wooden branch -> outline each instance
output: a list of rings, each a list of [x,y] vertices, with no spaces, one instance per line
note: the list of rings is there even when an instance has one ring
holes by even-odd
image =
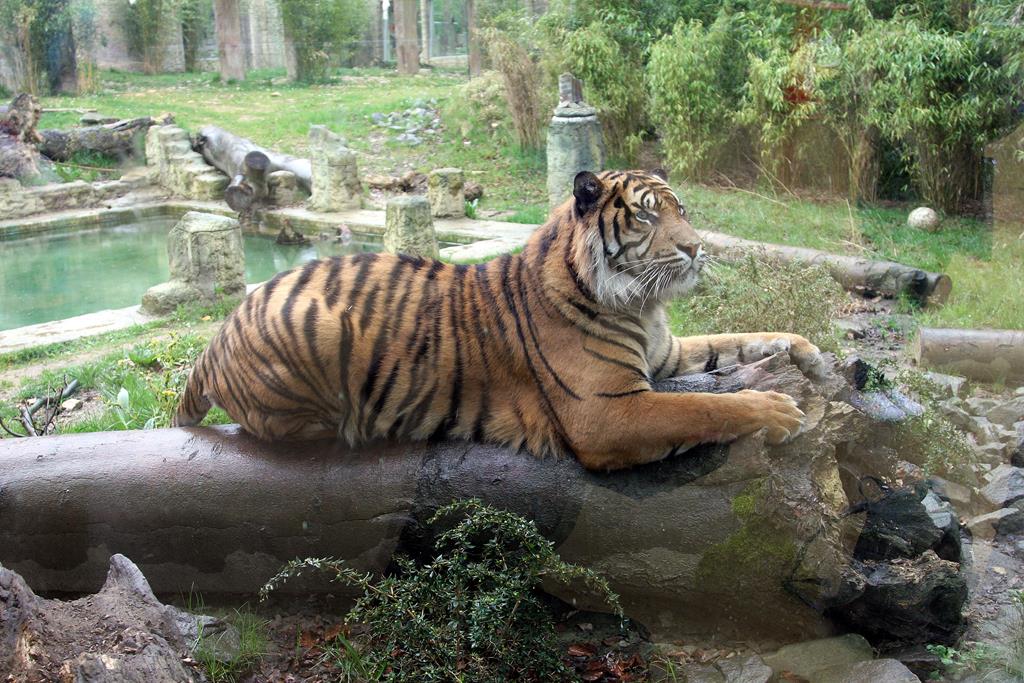
[[[22,423],[26,430],[27,435],[34,437],[39,436],[27,407],[23,406],[19,410]]]
[[[173,117],[163,115],[158,117],[146,117],[122,120],[113,123],[73,128],[64,130],[48,129],[40,131],[42,140],[39,145],[40,152],[46,157],[55,161],[66,161],[79,151],[90,151],[120,160],[124,160],[136,156],[142,146],[141,136],[153,125],[163,125],[173,121]]]
[[[919,366],[931,367],[979,381],[1024,381],[1024,331],[1008,330],[987,330],[920,328],[913,349],[914,357]]]
[[[708,231],[702,234],[703,244],[708,252],[727,261],[740,261],[752,255],[764,258],[769,261],[821,265],[828,269],[833,278],[847,290],[869,293],[879,293],[889,296],[906,295],[923,304],[940,304],[945,302],[952,290],[952,280],[945,274],[933,273],[895,262],[872,260],[853,256],[837,255],[814,249],[773,244],[747,240],[720,233]]]

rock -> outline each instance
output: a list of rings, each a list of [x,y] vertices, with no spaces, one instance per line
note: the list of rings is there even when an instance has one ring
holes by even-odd
[[[942,536],[933,549],[940,558],[956,562],[961,560],[961,550],[959,522],[956,511],[949,502],[943,500],[933,492],[929,492],[922,501],[924,507],[936,528],[942,532]]]
[[[476,241],[468,244],[451,246],[440,250],[441,258],[451,263],[462,264],[469,264],[486,262],[503,254],[510,253],[523,248],[525,243],[523,238],[507,237]]]
[[[1000,406],[999,401],[993,398],[973,396],[964,400],[963,404],[970,413],[977,416],[986,416],[988,412]]]
[[[926,207],[920,207],[913,210],[909,215],[907,221],[908,226],[929,232],[936,232],[940,226],[940,219],[937,213],[933,209]]]
[[[427,194],[432,216],[437,217],[465,217],[464,172],[459,168],[442,168],[435,170],[428,174],[428,185]]]
[[[167,611],[181,612],[175,608],[162,605],[154,596],[147,581],[135,565],[121,554],[110,557],[107,579],[99,593],[69,602],[37,598],[17,573],[0,566],[0,670],[11,675],[13,680],[53,680],[48,674],[60,672],[61,680],[82,683],[189,683],[203,680],[201,675],[184,666],[182,656],[190,650],[174,619],[167,618]]]
[[[970,511],[973,507],[973,496],[972,491],[969,487],[933,475],[927,480],[930,487],[940,498],[949,502],[959,511]]]
[[[150,315],[159,316],[169,315],[174,312],[178,306],[202,300],[202,293],[196,288],[181,281],[173,280],[150,287],[143,295],[141,305],[142,311]]]
[[[484,191],[482,185],[474,181],[465,181],[464,190],[465,200],[470,201],[478,200],[483,197]]]
[[[1009,429],[1015,429],[1015,424],[1024,420],[1024,396],[1016,396],[1010,400],[996,405],[987,411],[985,415],[990,421]]]
[[[890,653],[891,657],[898,660],[922,681],[929,680],[933,673],[940,671],[943,667],[940,657],[925,645],[915,645]]]
[[[959,397],[967,380],[963,377],[929,371],[924,373],[924,377],[940,388],[945,398],[954,398]]]
[[[345,139],[321,125],[311,125],[309,133],[312,195],[309,202],[310,208],[319,211],[338,211],[361,208],[362,203],[362,188],[359,178],[356,154],[348,148]]]
[[[679,667],[682,678],[686,683],[727,683],[723,674],[714,666],[710,664],[686,663]]]
[[[83,403],[81,400],[74,398],[69,398],[61,403],[61,408],[65,411],[70,412],[80,408]]]
[[[847,604],[830,612],[835,619],[870,638],[885,642],[914,643],[954,643],[963,628],[962,610],[967,597],[966,581],[959,571],[956,563],[940,559],[932,550],[914,559],[898,559],[886,562],[864,561],[852,578],[852,589],[859,590],[859,595]]]
[[[902,663],[894,659],[880,659],[878,660],[858,662],[848,667],[830,667],[818,673],[812,683],[920,683],[920,679]]]
[[[571,195],[576,174],[582,171],[599,171],[603,168],[605,153],[601,124],[594,108],[583,103],[576,90],[572,100],[561,100],[550,122],[547,137],[547,186],[550,208],[556,207]],[[560,90],[564,90],[562,82],[577,81],[570,73],[559,76]]]
[[[769,683],[773,673],[771,668],[767,666],[761,657],[754,655],[742,659],[738,657],[719,660],[715,665],[724,678],[725,683]]]
[[[151,287],[142,297],[142,310],[152,315],[164,315],[174,311],[178,305],[194,302],[212,302],[223,296],[242,296],[245,291],[245,258],[240,226],[237,220],[218,215],[189,211],[169,230],[167,246],[171,281]]]
[[[775,653],[764,657],[764,663],[778,675],[788,672],[809,680],[815,680],[818,673],[830,667],[850,667],[860,662],[871,661],[874,656],[872,647],[863,636],[851,633],[842,636],[803,642],[785,646]]]
[[[941,527],[937,526],[922,501],[926,496],[915,487],[902,487],[891,491],[868,503],[866,520],[854,550],[854,557],[863,560],[888,560],[898,558],[915,558],[927,550],[937,548],[946,534],[946,523]],[[941,502],[935,497],[937,509],[941,508]]]
[[[290,206],[298,203],[305,198],[305,194],[300,187],[294,172],[279,170],[269,173],[266,178],[268,190],[268,201],[275,206]]]
[[[1019,500],[1024,499],[1024,468],[1006,464],[999,466],[986,476],[989,483],[984,486],[981,491],[983,497],[996,508],[1003,508]]]
[[[975,517],[968,522],[967,526],[974,537],[988,539],[1009,534],[1019,533],[1024,530],[1024,511],[1017,507],[1010,507],[997,510],[993,512]]]
[[[430,205],[424,196],[401,196],[389,199],[386,206],[386,225],[383,238],[384,248],[387,252],[434,258],[439,258],[439,250],[430,210]]]

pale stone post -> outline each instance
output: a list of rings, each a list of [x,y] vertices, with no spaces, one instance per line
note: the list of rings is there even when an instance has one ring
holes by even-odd
[[[581,171],[600,171],[604,163],[604,146],[601,126],[595,109],[583,102],[580,81],[568,73],[559,76],[559,103],[550,122],[547,139],[547,185],[550,207],[555,208],[571,194],[574,176]]]
[[[192,302],[213,302],[218,295],[241,296],[245,294],[245,258],[240,223],[233,218],[197,212],[187,212],[168,234],[167,249],[171,280],[149,288],[142,298],[142,307],[145,312],[158,315],[170,313],[180,304]]]
[[[385,252],[398,253],[431,258],[438,258],[439,252],[436,236],[430,211],[430,204],[424,196],[398,196],[388,200],[386,208],[386,225],[383,240]]]
[[[321,125],[312,125],[310,129],[309,138],[312,175],[310,207],[319,211],[337,211],[361,208],[362,190],[359,178],[356,156],[347,146],[345,139]]]
[[[440,168],[429,173],[427,195],[433,217],[465,217],[464,173],[460,168]]]
[[[304,193],[299,188],[295,174],[289,171],[279,170],[266,175],[270,203],[275,206],[286,206],[298,203],[304,197]]]

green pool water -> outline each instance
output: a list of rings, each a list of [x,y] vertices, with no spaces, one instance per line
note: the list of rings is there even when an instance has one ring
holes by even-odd
[[[64,232],[45,233],[37,236],[0,241],[0,330],[65,318],[106,309],[130,306],[138,303],[147,288],[168,279],[166,236],[175,219],[152,219],[134,223]],[[380,244],[354,239],[348,246],[331,241],[314,241],[311,246],[284,246],[275,244],[272,238],[247,234],[245,241],[247,283],[259,282],[313,259],[328,256],[380,250]]]

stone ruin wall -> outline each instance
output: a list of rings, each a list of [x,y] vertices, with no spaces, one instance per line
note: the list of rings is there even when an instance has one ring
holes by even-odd
[[[140,57],[131,54],[125,33],[123,14],[126,0],[93,0],[96,13],[95,59],[97,67],[104,69],[116,69],[126,71],[143,71],[143,63]],[[165,16],[161,39],[163,46],[162,62],[159,69],[163,72],[184,72],[184,52],[180,21],[176,12],[168,12]]]

